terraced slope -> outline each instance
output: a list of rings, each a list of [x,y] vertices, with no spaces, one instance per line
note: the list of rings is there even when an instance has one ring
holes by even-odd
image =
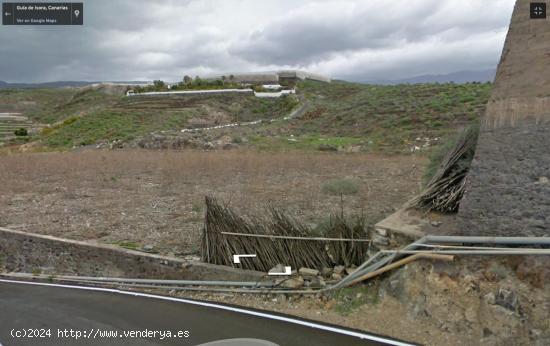
[[[29,121],[27,117],[22,116],[18,115],[13,115],[17,113],[4,113],[0,112],[0,141],[6,140],[15,137],[15,131],[22,128],[28,131],[32,130],[32,122]]]
[[[322,144],[338,146],[359,145],[363,150],[374,151],[410,152],[410,148],[420,147],[459,128],[476,121],[483,110],[491,88],[491,84],[434,84],[383,86],[357,84],[337,81],[330,84],[307,81],[298,85],[298,93],[306,99],[309,106],[307,112],[299,118],[287,122],[265,123],[247,129],[233,128],[209,134],[207,141],[214,141],[219,137],[241,138],[248,145],[264,148],[303,149],[316,149]],[[53,125],[31,139],[52,147],[71,147],[116,141],[128,142],[149,134],[167,131],[177,137],[180,129],[214,126],[237,122],[248,122],[260,119],[280,118],[289,114],[297,105],[298,99],[294,97],[275,99],[261,99],[246,95],[194,95],[139,97],[124,97],[124,93],[103,88],[84,88],[80,89],[64,89],[0,91],[0,103],[21,111],[33,121]]]

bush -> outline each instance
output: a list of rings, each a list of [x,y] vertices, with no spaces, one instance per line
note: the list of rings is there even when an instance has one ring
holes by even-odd
[[[28,136],[28,132],[27,129],[23,128],[19,128],[14,131],[15,136]]]
[[[53,132],[55,130],[51,127],[44,127],[41,131],[42,135],[46,136]]]
[[[325,182],[322,187],[322,192],[327,194],[334,195],[349,195],[356,194],[359,190],[359,182],[354,179],[336,179]]]
[[[64,120],[63,120],[62,124],[65,125],[69,125],[73,123],[79,119],[79,117],[77,116],[73,116],[68,118]]]

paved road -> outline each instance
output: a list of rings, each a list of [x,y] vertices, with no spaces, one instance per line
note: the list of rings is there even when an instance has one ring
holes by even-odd
[[[313,324],[308,326],[309,322],[282,315],[273,315],[252,310],[242,311],[234,311],[242,308],[171,298],[161,299],[145,295],[121,294],[112,290],[88,290],[52,285],[48,286],[23,284],[0,280],[0,344],[6,346],[19,345],[197,345],[224,339],[241,338],[250,338],[268,341],[280,345],[350,345],[407,345],[399,342],[382,342],[375,336],[369,336],[357,331],[345,330],[332,326]],[[142,334],[145,330],[154,331],[189,332],[189,337],[165,338],[161,341],[159,333],[156,337],[125,338],[120,336],[123,331],[138,331]],[[118,336],[110,339],[84,338],[84,332],[90,337],[97,330],[119,332]],[[14,338],[11,334],[16,332],[24,334],[23,330],[41,333],[44,338]],[[82,334],[80,339],[59,337],[58,329],[76,335],[77,330]],[[51,330],[51,338],[46,335],[47,330]],[[359,336],[371,338],[362,340]],[[268,342],[262,345],[273,345]]]

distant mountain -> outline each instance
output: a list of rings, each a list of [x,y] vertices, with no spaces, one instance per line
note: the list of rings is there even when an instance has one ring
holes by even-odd
[[[133,81],[124,81],[110,82],[88,81],[60,81],[41,83],[8,83],[0,80],[0,89],[5,88],[51,88],[74,87],[81,87],[94,84],[101,83],[107,83],[130,84],[141,84],[145,82]]]
[[[460,84],[471,82],[493,82],[496,73],[496,69],[491,69],[489,70],[467,71],[460,71],[452,73],[439,75],[423,75],[404,79],[392,80],[385,80],[365,81],[366,84],[385,84],[389,85],[398,84],[409,84],[432,83],[447,83],[452,82]]]

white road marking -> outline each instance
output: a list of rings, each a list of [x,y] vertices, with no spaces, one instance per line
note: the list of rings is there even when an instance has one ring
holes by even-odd
[[[268,275],[274,276],[287,275],[291,275],[292,271],[292,270],[291,266],[285,266],[285,271],[281,273],[273,272],[268,272]]]
[[[246,254],[242,255],[233,255],[233,261],[236,265],[237,264],[241,263],[240,258],[251,258],[256,257],[256,254]]]
[[[136,292],[132,292],[115,289],[95,287],[78,286],[35,282],[19,281],[14,280],[0,279],[0,282],[31,285],[65,288],[114,293],[119,294],[140,297],[164,300],[183,303],[200,306],[224,310],[260,317],[271,319],[327,331],[373,341],[385,343],[389,345],[402,346],[415,346],[413,344],[385,338],[381,336],[377,336],[359,332],[344,329],[333,326],[329,326],[301,320],[293,318],[275,315],[267,313],[255,311],[212,303],[196,301],[180,298],[170,297],[144,293]]]

